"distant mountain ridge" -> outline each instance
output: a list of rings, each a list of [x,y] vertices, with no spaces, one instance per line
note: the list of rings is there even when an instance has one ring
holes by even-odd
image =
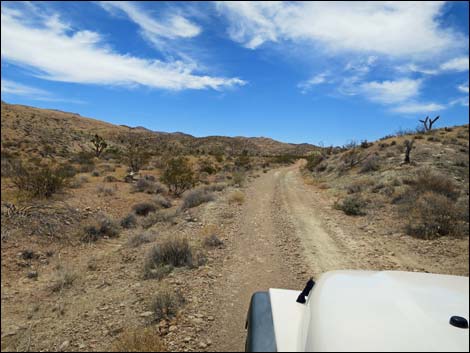
[[[181,132],[166,132],[154,131],[142,126],[133,127],[125,125],[116,125],[95,119],[84,117],[76,113],[70,113],[52,109],[45,109],[22,105],[10,104],[2,101],[1,106],[2,147],[6,145],[26,144],[30,153],[40,152],[43,147],[52,150],[68,150],[68,152],[76,152],[82,150],[89,150],[89,138],[95,134],[101,135],[112,144],[119,146],[120,142],[119,136],[130,132],[137,134],[148,141],[158,150],[162,153],[166,151],[185,153],[189,154],[196,153],[224,153],[234,155],[245,153],[249,155],[264,155],[268,156],[281,155],[287,155],[304,156],[320,148],[307,143],[296,144],[280,142],[267,137],[239,137],[217,136],[197,137]]]

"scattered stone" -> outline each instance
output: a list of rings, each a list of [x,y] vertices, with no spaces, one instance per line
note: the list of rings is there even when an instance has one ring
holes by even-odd
[[[63,343],[59,346],[58,350],[61,352],[65,351],[69,346],[70,344],[70,342],[66,340],[67,341],[61,342]]]
[[[151,311],[147,311],[142,313],[138,316],[146,318],[151,317],[154,313]]]

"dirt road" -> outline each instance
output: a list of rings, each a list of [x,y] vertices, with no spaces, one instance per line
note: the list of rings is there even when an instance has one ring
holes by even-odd
[[[322,214],[318,213],[318,196],[311,191],[307,192],[299,171],[299,164],[263,174],[247,188],[245,204],[241,219],[239,233],[234,239],[231,258],[226,260],[222,274],[223,281],[219,286],[217,294],[219,305],[217,318],[213,326],[212,336],[214,340],[213,351],[243,351],[245,334],[244,326],[246,313],[252,293],[274,287],[283,288],[301,289],[309,276],[333,269],[351,268],[354,264],[357,254],[351,253],[351,248],[360,249],[359,244],[350,244],[340,232],[334,234],[326,229],[322,222]]]
[[[300,173],[300,163],[263,174],[247,187],[245,206],[240,218],[239,232],[233,237],[233,247],[230,258],[226,259],[222,271],[222,280],[215,289],[217,300],[216,318],[210,333],[214,343],[210,350],[219,351],[243,351],[246,332],[244,328],[246,314],[252,293],[275,287],[301,289],[310,275],[316,277],[323,272],[340,269],[367,269],[380,270],[393,269],[414,270],[416,252],[411,249],[400,249],[400,256],[395,256],[396,246],[403,243],[400,238],[391,242],[389,238],[372,234],[364,229],[365,219],[344,216],[332,208],[332,200],[322,192],[314,187],[305,184]]]

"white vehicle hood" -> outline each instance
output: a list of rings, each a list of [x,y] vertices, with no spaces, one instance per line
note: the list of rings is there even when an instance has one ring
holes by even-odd
[[[469,278],[465,277],[406,272],[334,271],[322,275],[314,287],[306,305],[295,303],[299,291],[270,290],[270,296],[278,351],[449,351],[469,351],[469,330],[454,327],[449,324],[450,317],[456,315],[469,319]]]

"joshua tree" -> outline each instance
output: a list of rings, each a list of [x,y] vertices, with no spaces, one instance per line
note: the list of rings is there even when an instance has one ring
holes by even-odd
[[[413,147],[414,141],[415,140],[406,140],[404,141],[405,147],[405,158],[404,162],[408,164],[409,162],[410,164],[410,154]]]
[[[432,125],[441,117],[439,116],[435,117],[437,118],[431,119],[430,119],[428,115],[425,119],[426,120],[418,120],[422,123],[423,123],[425,131],[429,131],[432,130]]]
[[[91,141],[94,147],[94,150],[96,157],[99,157],[103,151],[107,148],[107,144],[105,140],[100,136],[97,134],[95,134]]]

